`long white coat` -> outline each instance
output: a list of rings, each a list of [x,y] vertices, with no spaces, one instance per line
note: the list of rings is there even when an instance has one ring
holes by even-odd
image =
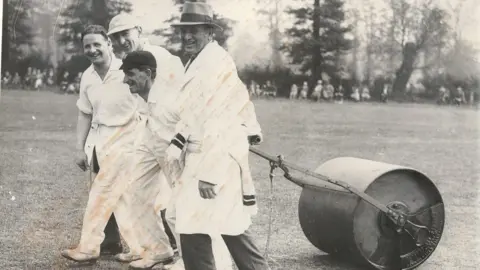
[[[187,153],[183,171],[174,188],[176,204],[176,232],[184,234],[198,233],[215,235],[219,234],[232,235],[240,235],[250,226],[252,212],[243,205],[243,195],[242,178],[251,178],[250,170],[241,170],[248,155],[249,144],[247,140],[248,128],[244,125],[246,121],[245,117],[246,111],[252,112],[248,91],[238,77],[236,67],[233,60],[228,53],[215,42],[208,44],[188,67],[182,83],[181,93],[176,101],[179,105],[181,122],[178,126],[178,130],[197,138],[202,142],[200,153]],[[199,180],[216,184],[217,198],[209,200],[201,198],[198,188]]]

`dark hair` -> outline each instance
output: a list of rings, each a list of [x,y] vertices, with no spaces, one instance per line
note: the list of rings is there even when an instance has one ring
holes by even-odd
[[[103,36],[107,41],[108,39],[107,32],[105,28],[103,26],[99,25],[88,25],[84,30],[82,33],[81,39],[83,43],[83,41],[84,37],[88,34],[99,34]]]
[[[142,66],[138,68],[141,71],[147,71],[145,70],[150,69],[151,71],[151,79],[154,80],[155,80],[156,76],[156,70],[157,69],[146,66]]]
[[[122,69],[125,71],[129,71],[135,68],[142,72],[145,72],[148,68],[151,72],[151,79],[154,80],[155,80],[156,76],[156,69],[145,65],[144,65],[137,67],[131,67]]]

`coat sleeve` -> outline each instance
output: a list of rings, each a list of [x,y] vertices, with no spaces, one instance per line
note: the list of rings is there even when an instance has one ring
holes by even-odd
[[[262,131],[260,125],[257,120],[254,104],[250,101],[248,101],[248,102],[244,109],[241,113],[241,116],[243,120],[243,124],[247,129],[248,135],[257,135],[261,136],[262,135]]]

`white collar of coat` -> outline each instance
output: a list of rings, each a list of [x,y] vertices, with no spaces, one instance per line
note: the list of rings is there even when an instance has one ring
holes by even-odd
[[[201,59],[203,59],[205,56],[210,54],[210,50],[211,51],[215,49],[219,49],[217,48],[221,46],[219,46],[217,41],[213,40],[214,41],[209,42],[197,55],[193,60],[193,61],[190,59],[185,66],[186,68],[185,74],[186,73],[190,73],[188,72],[196,68],[202,62]]]

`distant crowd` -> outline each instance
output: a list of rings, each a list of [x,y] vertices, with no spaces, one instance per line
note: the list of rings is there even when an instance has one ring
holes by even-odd
[[[40,90],[48,88],[53,88],[57,87],[66,94],[71,94],[78,93],[79,89],[82,72],[80,72],[74,77],[70,76],[69,71],[64,71],[62,75],[59,78],[53,68],[47,69],[41,69],[28,67],[24,76],[21,76],[17,71],[13,75],[7,70],[2,76],[2,80],[1,84],[3,89],[8,88],[28,90]]]
[[[308,96],[309,90],[308,82],[304,81],[300,88],[296,83],[291,85],[289,97],[291,99],[312,99],[316,101],[320,101],[322,100],[331,102],[342,103],[345,97],[345,91],[342,85],[335,87],[328,81],[318,80],[310,96]],[[270,96],[274,98],[277,94],[277,88],[268,80],[265,85],[262,86],[252,80],[249,89],[250,95],[254,97]],[[370,89],[366,84],[353,86],[352,93],[349,99],[358,102],[371,100]],[[385,84],[382,94],[382,101],[386,102],[388,99],[388,94],[391,88],[391,85]]]
[[[72,94],[79,93],[79,89],[82,72],[78,72],[73,78],[68,71],[64,71],[59,78],[53,68],[47,69],[41,69],[28,67],[26,73],[22,78],[17,71],[13,75],[8,70],[3,74],[1,84],[3,89],[8,88],[30,90],[40,90],[48,88],[58,88],[62,92],[66,94]],[[310,95],[309,94],[309,84],[305,80],[302,85],[292,84],[290,89],[289,98],[302,100],[311,99],[315,101],[323,101],[341,103],[346,99],[356,102],[362,102],[371,100],[371,87],[364,83],[353,86],[351,96],[345,96],[345,91],[342,85],[335,87],[327,80],[318,80]],[[437,104],[442,105],[459,105],[474,104],[475,95],[474,91],[464,89],[460,86],[450,89],[445,86],[441,86],[438,90]],[[277,97],[278,88],[268,79],[265,84],[261,85],[254,81],[250,81],[249,90],[250,96],[255,97]],[[392,84],[384,83],[381,95],[381,101],[387,102],[392,90]],[[408,82],[406,92],[407,95],[412,93],[413,85]]]
[[[333,102],[341,104],[345,100],[357,102],[371,101],[371,88],[374,87],[364,83],[353,85],[350,96],[346,96],[345,90],[343,85],[339,84],[336,88],[328,81],[318,80],[310,95],[308,82],[304,81],[302,85],[292,84],[290,89],[289,96],[290,100],[297,99],[303,100],[310,99],[316,101],[320,101]],[[473,105],[475,102],[475,92],[471,89],[465,89],[461,86],[454,87],[450,89],[443,85],[437,89],[436,103],[440,105]],[[270,81],[266,81],[266,84],[261,85],[251,80],[249,87],[249,92],[251,97],[277,97],[278,88]],[[381,102],[387,102],[392,93],[393,84],[389,83],[384,83],[380,95]],[[405,95],[409,97],[413,100],[413,90],[414,86],[409,82],[406,87]]]

